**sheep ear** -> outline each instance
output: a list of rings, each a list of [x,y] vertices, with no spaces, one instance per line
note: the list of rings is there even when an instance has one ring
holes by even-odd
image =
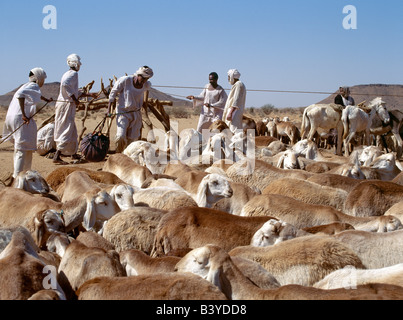
[[[45,233],[45,224],[43,220],[43,214],[39,214],[35,217],[34,221],[35,229],[35,241],[38,247],[40,248],[42,245],[42,240]]]
[[[87,206],[86,211],[83,218],[83,223],[82,223],[85,229],[88,231],[92,228],[94,227],[96,221],[95,202],[94,204],[95,200],[93,199],[91,200],[87,200]]]
[[[216,267],[213,266],[215,265],[211,265],[206,280],[210,282],[216,286],[222,291],[222,285],[220,280],[221,276],[221,269]]]
[[[205,179],[203,179],[200,184],[198,188],[197,197],[197,203],[199,207],[205,207],[207,204],[207,199],[208,181]]]
[[[284,159],[284,155],[282,155],[279,160],[277,164],[277,168],[283,168]]]

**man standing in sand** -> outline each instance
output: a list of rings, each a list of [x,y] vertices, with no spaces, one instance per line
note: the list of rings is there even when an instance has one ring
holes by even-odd
[[[67,57],[67,63],[70,68],[63,76],[61,80],[60,91],[56,106],[55,119],[54,138],[56,145],[56,152],[52,162],[64,165],[68,163],[61,159],[61,155],[70,156],[74,159],[80,159],[80,156],[76,155],[78,148],[78,135],[75,120],[76,109],[79,105],[79,97],[86,96],[96,97],[96,94],[90,94],[88,95],[79,91],[79,84],[78,73],[82,65],[80,57],[76,54],[72,54]]]
[[[202,106],[202,108],[199,120],[197,127],[197,131],[201,133],[203,129],[209,129],[210,125],[218,120],[222,120],[225,104],[227,100],[227,95],[225,91],[218,83],[218,75],[215,71],[209,74],[209,84],[207,84],[202,92],[199,96],[188,96],[187,99],[194,101],[194,107]]]
[[[10,138],[4,141],[10,140],[14,140],[14,172],[12,177],[15,179],[20,172],[31,169],[33,153],[37,150],[37,125],[32,117],[37,111],[37,104],[42,100],[48,102],[52,101],[43,97],[41,93],[41,88],[44,84],[45,80],[47,76],[45,72],[42,68],[33,68],[29,74],[29,82],[20,87],[14,95],[8,109],[4,125],[3,136],[10,136]]]
[[[237,69],[232,69],[228,71],[228,80],[232,87],[224,110],[223,119],[230,128],[231,132],[235,133],[242,130],[242,122],[246,101],[246,87],[239,79],[241,75]]]
[[[116,118],[117,124],[117,131],[115,140],[116,146],[116,153],[122,153],[129,144],[141,138],[142,120],[141,108],[148,99],[148,92],[151,87],[151,82],[149,80],[153,75],[153,70],[147,66],[142,66],[133,76],[126,76],[119,78],[113,87],[110,94],[107,115],[111,114],[112,105],[119,94],[119,97],[116,109],[117,114]]]

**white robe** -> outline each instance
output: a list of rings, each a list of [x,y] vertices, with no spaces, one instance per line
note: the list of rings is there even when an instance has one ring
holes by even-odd
[[[36,104],[41,101],[41,91],[39,85],[33,82],[29,82],[17,90],[9,106],[6,117],[3,130],[3,136],[7,136],[23,124],[21,109],[19,103],[19,98],[25,98],[24,108],[25,114],[28,118],[32,118],[36,111]],[[37,127],[33,117],[28,124],[25,124],[6,140],[14,141],[14,149],[22,151],[35,151],[37,148],[36,144],[37,134]]]
[[[71,97],[73,94],[78,99],[80,94],[78,84],[79,84],[78,77],[78,72],[73,70],[68,70],[63,76],[61,80],[60,92],[56,106],[55,121],[54,138],[57,148],[63,155],[68,156],[74,155],[78,149],[78,135],[75,122],[76,108],[74,101]]]
[[[246,102],[246,88],[244,84],[239,80],[232,86],[231,91],[227,100],[223,116],[223,121],[229,126],[230,130],[234,133],[239,130],[242,130],[242,120]],[[238,107],[233,113],[231,122],[226,119],[228,114],[231,107]]]
[[[211,124],[217,120],[221,120],[223,115],[225,104],[227,100],[227,95],[224,89],[219,85],[215,89],[211,84],[207,84],[202,92],[199,96],[194,96],[194,107],[202,106],[202,108],[197,128],[197,132],[202,132],[203,129],[208,129]],[[203,104],[209,104],[213,107],[208,108]],[[219,107],[221,109],[215,109]]]
[[[143,88],[139,89],[135,88],[133,82],[136,76],[125,76],[118,79],[111,91],[109,98],[109,101],[115,101],[115,100],[119,94],[116,111],[117,115],[116,119],[117,123],[117,128],[116,141],[123,139],[130,141],[141,139],[142,118],[141,111],[144,99],[144,93],[151,88],[151,82],[147,81],[143,86]]]

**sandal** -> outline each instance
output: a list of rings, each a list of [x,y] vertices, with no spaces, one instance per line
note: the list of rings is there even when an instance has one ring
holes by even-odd
[[[61,165],[67,165],[69,164],[61,159],[55,159],[54,158],[53,163]]]

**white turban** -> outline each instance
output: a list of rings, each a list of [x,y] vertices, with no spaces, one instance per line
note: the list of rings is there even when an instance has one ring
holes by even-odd
[[[140,68],[136,71],[136,75],[139,75],[147,79],[149,79],[154,76],[153,71],[151,68],[145,66]]]
[[[29,71],[33,74],[33,75],[29,77],[29,81],[31,82],[35,82],[40,86],[38,87],[42,87],[44,83],[47,76],[46,72],[41,68],[35,68]]]
[[[80,67],[82,65],[80,56],[79,56],[76,54],[72,54],[67,57],[67,65],[72,68],[74,68],[78,70]]]
[[[229,81],[232,86],[235,82],[234,79],[239,79],[241,75],[237,69],[231,69],[228,71],[228,75],[230,79]]]

